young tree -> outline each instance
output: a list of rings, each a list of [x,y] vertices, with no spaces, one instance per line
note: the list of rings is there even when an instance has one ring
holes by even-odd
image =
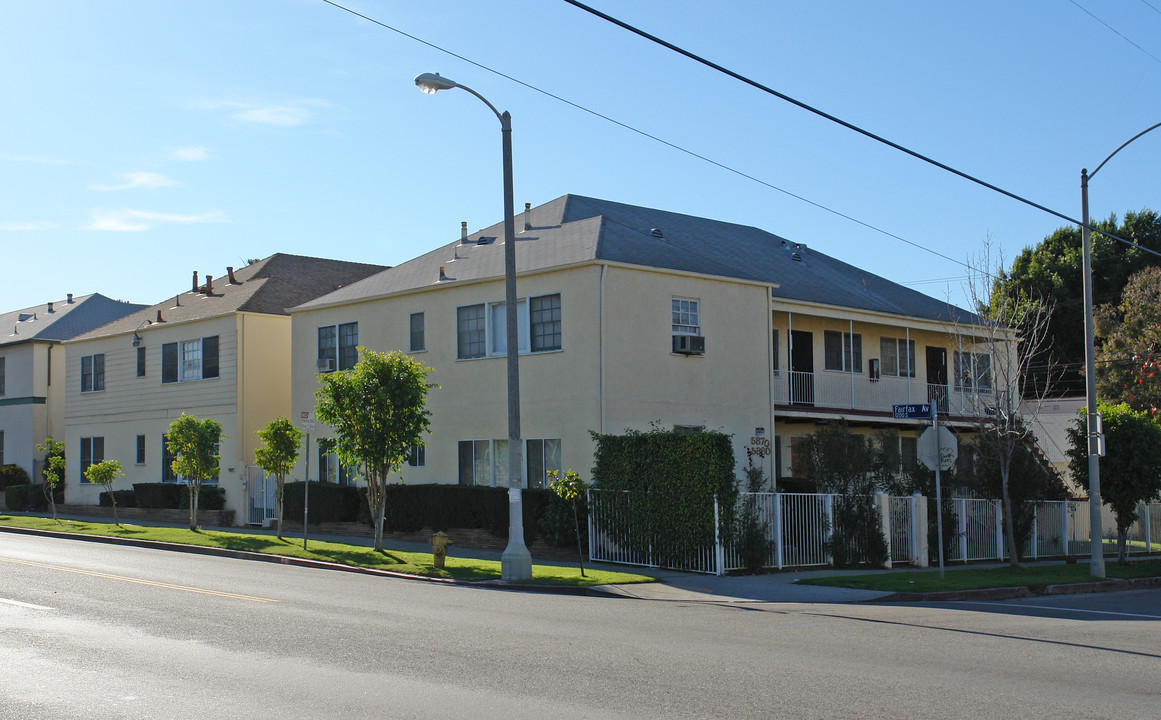
[[[62,484],[65,470],[64,441],[57,441],[49,435],[42,444],[37,444],[36,449],[40,452],[45,453],[43,475],[45,482],[45,493],[51,505],[54,520],[60,522],[56,512],[55,501],[57,487]]]
[[[90,465],[85,472],[86,479],[91,483],[101,485],[109,496],[112,506],[115,525],[120,525],[117,513],[116,499],[114,495],[113,484],[117,478],[124,475],[121,464],[115,460],[106,460]]]
[[[265,445],[255,450],[255,463],[266,472],[276,476],[276,504],[278,523],[277,537],[282,540],[283,516],[283,497],[285,476],[294,467],[302,441],[302,432],[290,422],[288,418],[281,416],[270,421],[265,428],[256,432]]]
[[[1101,342],[1097,354],[1098,368],[1098,392],[1102,398],[1124,402],[1134,409],[1146,411],[1155,420],[1161,407],[1161,268],[1149,267],[1136,273],[1130,277],[1122,293],[1119,306],[1106,305],[1101,307],[1097,319],[1097,334]]]
[[[1118,537],[1118,563],[1127,564],[1127,531],[1136,520],[1139,504],[1155,499],[1161,492],[1161,426],[1144,411],[1134,410],[1124,403],[1116,405],[1100,402],[1098,406],[1105,438],[1105,455],[1099,459],[1101,500],[1111,507],[1116,517]],[[1068,430],[1070,467],[1074,475],[1087,472],[1088,455],[1087,422],[1082,414]]]
[[[174,457],[173,471],[186,480],[190,502],[190,530],[198,531],[197,513],[201,482],[216,479],[220,473],[218,445],[223,436],[220,423],[212,419],[202,419],[184,414],[171,423],[166,439],[167,448]]]
[[[335,430],[335,450],[343,464],[361,469],[366,481],[366,498],[374,520],[374,550],[382,551],[383,522],[386,510],[386,487],[389,475],[401,466],[412,446],[423,444],[422,436],[430,425],[430,414],[426,409],[426,397],[434,386],[426,381],[431,368],[404,353],[393,351],[382,353],[359,347],[359,360],[354,369],[318,375],[322,385],[316,393],[318,418]]]
[[[574,470],[568,470],[563,476],[553,469],[547,473],[550,480],[550,489],[559,497],[572,505],[577,542],[580,572],[581,576],[585,577],[583,562],[584,555],[581,544],[581,536],[579,528],[579,518],[578,505],[580,496],[586,491],[587,485]]]
[[[976,420],[975,445],[982,461],[990,463],[999,475],[1004,525],[1004,542],[1010,565],[1019,566],[1011,488],[1015,458],[1031,437],[1029,426],[1022,416],[1024,398],[1043,398],[1051,382],[1036,386],[1036,379],[1051,376],[1030,373],[1034,362],[1049,362],[1045,351],[1050,341],[1051,303],[1028,294],[999,292],[991,274],[1002,275],[1003,259],[992,265],[990,239],[968,273],[967,291],[976,311],[974,322],[953,327],[951,333],[954,350],[953,381],[971,407],[967,408]]]

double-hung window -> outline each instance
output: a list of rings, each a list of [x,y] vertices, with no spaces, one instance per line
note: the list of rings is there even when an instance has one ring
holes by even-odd
[[[357,363],[358,329],[358,322],[318,327],[318,370],[327,371],[331,369],[344,370],[352,369]]]
[[[147,348],[143,347],[138,347],[136,350],[136,377],[146,377],[146,352]]]
[[[953,357],[953,368],[956,392],[975,392],[990,393],[992,389],[991,355],[987,353],[982,353],[962,351],[955,351]]]
[[[916,378],[915,363],[915,342],[911,340],[882,337],[880,341],[880,373],[884,376]]]
[[[860,372],[862,365],[861,335],[828,330],[824,332],[824,368],[831,371],[848,372]]]
[[[167,435],[162,434],[162,482],[167,482],[174,483],[183,481],[181,477],[176,474],[173,467],[173,463],[176,457],[169,449]]]
[[[407,464],[411,467],[425,467],[425,461],[426,449],[424,445],[417,444],[410,447],[408,453]]]
[[[318,452],[319,481],[327,483],[342,485],[351,485],[354,475],[347,466],[341,463],[338,455],[332,452],[333,448],[331,443],[324,443],[320,442]]]
[[[425,317],[423,312],[411,312],[409,320],[409,352],[422,352],[426,350],[425,343]]]
[[[457,359],[505,356],[507,351],[507,310],[505,301],[487,304],[481,303],[457,307]],[[520,354],[562,350],[562,309],[561,294],[555,293],[518,300],[516,309],[518,348]]]
[[[95,392],[104,390],[104,354],[95,354],[81,357],[81,392]]]
[[[136,435],[136,452],[135,463],[138,465],[144,465],[146,461],[146,435]]]
[[[543,488],[548,486],[547,473],[552,470],[558,473],[562,471],[561,456],[561,439],[530,439],[526,441],[527,488]]]
[[[700,316],[700,301],[696,299],[674,297],[671,302],[672,312],[672,334],[701,335]]]
[[[458,444],[458,454],[459,464],[458,479],[460,485],[493,485],[492,450],[492,440],[461,440]]]
[[[82,437],[80,440],[80,462],[81,482],[85,483],[89,482],[86,476],[87,469],[92,465],[102,462],[104,459],[104,437]]]
[[[219,336],[211,336],[172,343],[162,344],[162,383],[185,382],[219,377]],[[143,368],[143,362],[139,367]]]

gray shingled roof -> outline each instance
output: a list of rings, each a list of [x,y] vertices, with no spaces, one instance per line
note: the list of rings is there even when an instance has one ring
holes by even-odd
[[[145,305],[118,301],[95,293],[73,298],[71,304],[67,299],[0,314],[0,346],[33,340],[63,341],[74,337],[146,307]]]
[[[206,293],[205,279],[201,277],[198,291],[192,290],[192,270],[190,290],[74,338],[81,340],[132,332],[144,324],[156,324],[159,312],[163,322],[184,322],[224,316],[237,312],[245,312],[286,315],[288,309],[385,270],[386,266],[278,253],[233,272],[236,284],[229,283],[227,272],[212,276],[211,294]]]
[[[798,300],[940,321],[973,322],[974,316],[966,311],[847,264],[815,250],[754,227],[575,195],[566,195],[531,210],[530,230],[524,231],[524,213],[516,214],[518,272],[522,274],[579,263],[607,261],[710,275],[771,284],[775,299]],[[466,242],[455,242],[298,307],[307,308],[360,300],[435,286],[442,283],[503,277],[503,224],[499,223],[469,236]],[[439,280],[442,266],[446,280]],[[481,238],[494,240],[481,245]]]

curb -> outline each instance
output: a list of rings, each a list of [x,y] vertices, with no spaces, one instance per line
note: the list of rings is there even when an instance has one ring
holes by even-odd
[[[897,593],[861,602],[940,602],[974,600],[996,600],[1015,599],[1042,596],[1098,593],[1161,587],[1161,576],[1148,578],[1101,580],[1088,582],[1050,585],[1035,589],[1024,586],[955,591],[945,591],[922,593]]]
[[[336,571],[464,587],[549,594],[602,597],[609,597],[598,590],[590,593],[593,587],[559,586],[523,583],[510,583],[500,580],[469,581],[408,574],[390,571],[294,557],[271,555],[240,550],[125,538],[6,526],[0,525],[0,532],[47,537],[187,553]]]

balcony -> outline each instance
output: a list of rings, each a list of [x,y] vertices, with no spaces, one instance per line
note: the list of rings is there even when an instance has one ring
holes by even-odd
[[[945,384],[930,384],[907,378],[887,377],[871,380],[864,375],[835,372],[817,372],[783,371],[775,375],[774,396],[776,405],[788,405],[820,412],[853,410],[871,414],[890,413],[895,404],[934,403],[941,415],[974,417],[980,415],[993,400],[993,395],[989,393],[956,392]]]

